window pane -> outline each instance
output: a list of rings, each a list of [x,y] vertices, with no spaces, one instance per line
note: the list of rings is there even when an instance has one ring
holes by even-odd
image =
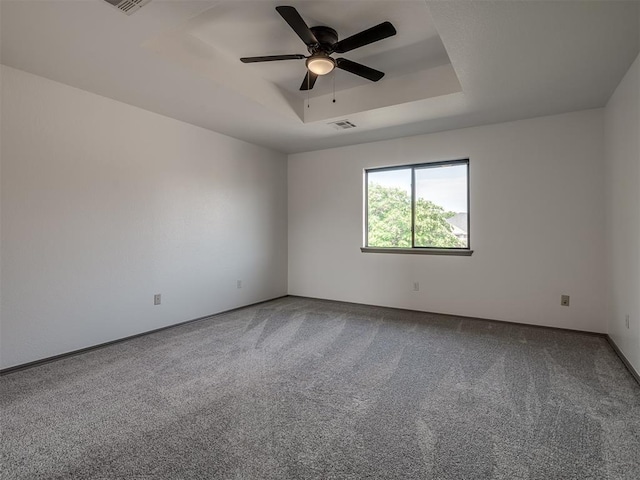
[[[411,247],[411,168],[372,172],[368,172],[368,220],[367,245],[374,247]]]
[[[467,164],[459,164],[425,168],[416,168],[415,173],[416,186],[415,225],[415,247],[460,248],[468,248]]]

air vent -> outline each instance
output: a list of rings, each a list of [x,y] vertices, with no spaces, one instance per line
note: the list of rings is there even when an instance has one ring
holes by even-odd
[[[108,3],[117,8],[128,15],[130,15],[141,8],[143,6],[152,0],[104,0]]]
[[[330,125],[334,127],[334,128],[338,130],[342,130],[354,128],[357,126],[351,122],[347,120],[339,120],[341,121],[332,122],[327,125]]]

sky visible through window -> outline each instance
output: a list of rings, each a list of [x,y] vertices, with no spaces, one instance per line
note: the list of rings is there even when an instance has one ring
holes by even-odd
[[[467,213],[467,165],[448,165],[446,166],[422,168],[416,169],[416,196],[433,202],[448,211],[459,213]],[[369,172],[369,183],[376,183],[388,187],[395,187],[405,190],[410,196],[411,192],[411,169],[406,169]]]

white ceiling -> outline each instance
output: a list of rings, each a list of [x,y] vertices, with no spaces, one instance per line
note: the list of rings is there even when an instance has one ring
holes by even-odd
[[[297,6],[311,26],[329,23],[322,19],[340,12],[344,23],[354,23],[350,30],[343,25],[334,25],[349,36],[379,23],[385,19],[404,26],[400,34],[349,52],[345,57],[387,72],[383,81],[374,83],[338,69],[329,75],[319,78],[312,92],[299,92],[306,68],[302,60],[246,64],[239,61],[242,56],[299,53],[307,49],[274,8],[280,3],[274,0],[244,1],[239,9],[237,1],[225,0],[220,2],[184,23],[166,30],[144,42],[143,46],[173,63],[175,67],[190,70],[193,74],[206,77],[219,87],[230,90],[262,105],[283,121],[290,119],[307,123],[318,122],[312,130],[320,132],[329,130],[327,123],[347,117],[361,128],[372,129],[388,126],[391,117],[378,115],[392,107],[405,104],[405,109],[416,102],[461,92],[460,84],[423,1],[381,1],[361,0],[317,2],[297,2]],[[333,86],[336,90],[336,102],[333,102]]]
[[[297,152],[603,106],[640,50],[640,1],[427,1],[421,0],[269,1],[154,0],[129,17],[100,0],[1,0],[1,63],[241,139],[286,152]],[[279,4],[295,5],[309,25],[328,24],[337,30],[342,38],[386,20],[392,21],[399,35],[343,55],[386,72],[380,83],[370,83],[341,71],[336,77],[337,104],[331,104],[331,78],[320,78],[308,109],[298,89],[305,69],[302,60],[250,66],[236,62],[237,57],[287,53],[305,53],[303,45],[272,7]],[[349,118],[359,127],[339,132],[326,124],[332,118]]]

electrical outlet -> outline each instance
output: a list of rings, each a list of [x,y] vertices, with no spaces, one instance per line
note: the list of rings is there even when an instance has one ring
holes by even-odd
[[[413,291],[419,291],[419,282],[414,282],[413,285]]]
[[[161,294],[155,294],[154,297],[154,305],[160,305],[161,303]]]
[[[564,306],[569,306],[570,304],[570,296],[568,295],[562,295],[561,298],[561,305]]]
[[[631,328],[630,327],[630,316],[631,315],[627,314],[625,316],[625,324],[627,329]]]
[[[237,289],[241,289],[242,287],[242,282],[241,280],[237,280]]]

